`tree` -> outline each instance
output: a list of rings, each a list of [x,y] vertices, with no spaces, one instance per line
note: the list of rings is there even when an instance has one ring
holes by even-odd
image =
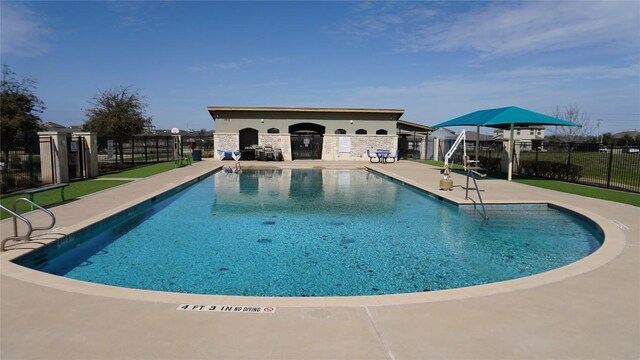
[[[614,136],[609,132],[605,132],[607,133],[602,134],[602,137],[601,142],[604,144],[615,144],[616,140]]]
[[[40,129],[41,120],[37,113],[42,113],[45,108],[43,103],[34,93],[36,81],[29,77],[17,79],[15,74],[8,65],[2,65],[2,75],[0,87],[0,128],[2,152],[6,156],[6,151],[15,144],[16,138],[20,135],[35,132]]]
[[[146,115],[145,111],[148,105],[143,102],[143,97],[138,90],[132,90],[128,87],[121,87],[123,86],[99,92],[90,102],[93,106],[85,111],[86,120],[83,127],[85,131],[91,131],[95,132],[102,137],[120,137],[137,135],[142,133],[152,127],[152,117]]]
[[[581,125],[580,127],[572,126],[560,126],[556,127],[555,134],[564,140],[564,141],[572,143],[577,141],[584,137],[593,133],[594,127],[586,116],[580,112],[579,106],[573,104],[566,107],[564,112],[561,112],[558,105],[552,115],[553,117],[573,122]]]
[[[99,137],[117,138],[131,136],[140,134],[152,127],[152,118],[144,113],[148,104],[143,102],[143,97],[138,90],[132,90],[128,87],[121,86],[111,89],[102,91],[90,101],[93,106],[85,111],[86,120],[83,129],[86,131],[96,132]],[[124,162],[124,147],[122,141],[117,141],[121,161]]]

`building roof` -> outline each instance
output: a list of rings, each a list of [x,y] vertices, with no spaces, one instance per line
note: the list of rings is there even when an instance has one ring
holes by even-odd
[[[63,125],[50,121],[41,124],[40,129],[42,131],[47,131],[70,132],[77,132],[82,131],[83,127],[82,125],[75,125],[67,126]]]
[[[470,131],[466,131],[465,137],[466,136],[466,141],[475,141],[478,137],[478,133],[476,132]],[[493,139],[493,136],[480,133],[479,136],[479,140],[482,141],[488,141]]]
[[[412,132],[414,131],[420,133],[425,133],[430,132],[435,130],[434,128],[421,124],[419,124],[403,120],[399,120],[397,121],[398,127],[399,129]]]
[[[216,116],[215,113],[218,112],[296,112],[319,113],[361,113],[368,114],[366,113],[393,114],[398,120],[404,113],[404,109],[375,109],[353,108],[319,108],[297,107],[239,107],[211,106],[207,109],[215,121]]]

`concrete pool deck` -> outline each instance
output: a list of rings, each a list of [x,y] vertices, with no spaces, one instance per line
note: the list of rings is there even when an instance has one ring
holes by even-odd
[[[562,268],[527,278],[467,288],[414,294],[362,297],[288,298],[210,296],[134,290],[87,283],[45,274],[13,264],[9,260],[32,249],[207,173],[220,166],[233,163],[207,160],[93,194],[51,209],[58,219],[56,227],[36,240],[9,246],[10,250],[0,255],[0,358],[5,359],[423,359],[531,359],[554,358],[605,359],[640,359],[640,208],[627,205],[551,191],[506,181],[486,178],[478,181],[486,203],[552,203],[588,216],[602,227],[606,236],[604,245],[591,256]],[[458,186],[451,191],[439,191],[440,174],[437,168],[408,161],[391,164],[374,164],[359,162],[294,161],[282,163],[243,162],[243,166],[370,168],[458,203],[467,203],[464,189]],[[275,313],[266,314],[177,311],[179,304],[205,304],[276,307]],[[11,223],[4,220],[1,231],[3,238],[12,232]],[[37,223],[47,223],[40,213],[31,213],[27,217]],[[465,184],[464,175],[453,173],[454,185]]]

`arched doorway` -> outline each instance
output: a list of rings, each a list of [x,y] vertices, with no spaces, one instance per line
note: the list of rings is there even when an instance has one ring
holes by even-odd
[[[325,132],[325,127],[314,123],[300,123],[289,126],[289,130],[291,142],[291,146],[292,160],[301,159],[322,159],[322,154],[323,136]]]
[[[239,142],[240,150],[243,150],[254,145],[258,145],[258,130],[251,128],[247,128],[239,130]]]

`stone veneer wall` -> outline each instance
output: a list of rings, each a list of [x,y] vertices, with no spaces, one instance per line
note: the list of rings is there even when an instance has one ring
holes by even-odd
[[[214,133],[214,148],[223,150],[228,151],[235,151],[239,150],[239,133]]]
[[[258,145],[263,147],[268,146],[281,149],[284,161],[292,161],[290,134],[279,134],[259,133],[258,136]]]
[[[368,161],[367,150],[373,152],[377,149],[388,149],[393,152],[397,151],[398,135],[367,135],[333,134],[325,134],[323,138],[323,149],[322,160],[359,160]],[[339,137],[351,137],[351,147],[349,153],[343,153],[339,152]]]
[[[323,137],[323,143],[322,160],[357,160],[368,161],[367,150],[373,152],[377,149],[388,149],[393,152],[397,151],[398,135],[368,135],[336,134],[325,134]],[[258,136],[258,145],[263,147],[268,146],[281,149],[285,161],[292,161],[290,137],[290,134],[276,134],[260,133]],[[239,135],[231,133],[214,133],[214,148],[229,151],[234,151],[239,150]],[[339,137],[351,137],[351,148],[349,153],[343,153],[339,152]]]

